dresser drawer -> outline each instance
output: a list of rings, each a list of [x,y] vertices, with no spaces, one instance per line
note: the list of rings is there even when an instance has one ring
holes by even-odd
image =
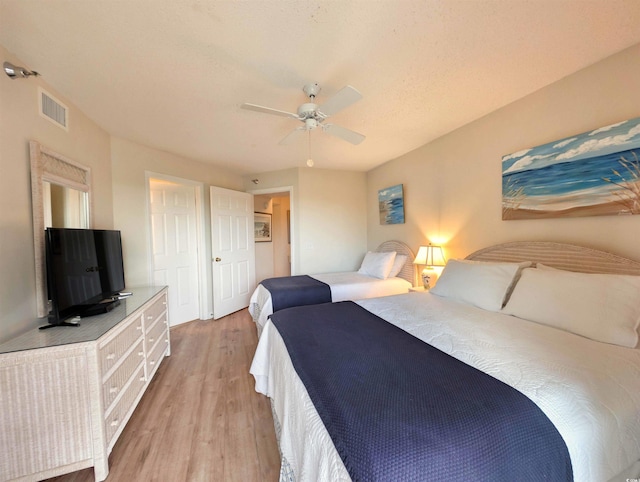
[[[113,338],[107,341],[104,345],[100,346],[98,355],[100,363],[102,377],[105,376],[109,370],[117,364],[121,358],[132,346],[136,344],[136,340],[142,336],[142,324],[139,316],[133,322],[117,335]]]
[[[145,309],[144,313],[145,327],[150,327],[158,318],[162,313],[166,311],[167,303],[166,294],[164,294],[156,300],[149,308]]]
[[[144,367],[141,367],[136,373],[130,384],[126,388],[126,390],[115,406],[112,411],[108,412],[105,418],[105,426],[106,438],[108,442],[110,449],[115,441],[114,438],[121,427],[125,425],[130,415],[130,412],[136,399],[145,386],[146,382],[144,374]]]
[[[146,341],[146,346],[147,352],[152,349],[155,344],[161,339],[166,339],[167,325],[165,319],[159,319],[157,323],[150,328],[145,337]]]
[[[103,400],[105,412],[107,411],[122,389],[124,388],[131,377],[142,365],[144,361],[143,341],[141,339],[129,355],[118,367],[103,384]]]
[[[169,344],[168,338],[164,337],[153,347],[152,351],[148,354],[147,359],[147,374],[149,380],[157,367],[160,363],[165,355]]]

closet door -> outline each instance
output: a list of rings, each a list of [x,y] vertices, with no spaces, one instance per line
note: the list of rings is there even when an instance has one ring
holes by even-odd
[[[196,194],[193,186],[157,179],[149,179],[150,192],[151,226],[153,254],[153,279],[155,284],[169,286],[169,318],[172,326],[199,318],[200,291],[199,282],[197,230],[196,222],[197,214],[195,205],[196,201]]]

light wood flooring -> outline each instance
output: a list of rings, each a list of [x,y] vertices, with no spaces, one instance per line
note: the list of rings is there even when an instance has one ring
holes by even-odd
[[[268,399],[254,390],[254,378],[248,373],[257,342],[255,325],[246,309],[215,321],[193,321],[171,329],[171,356],[164,359],[149,387],[115,446],[109,458],[110,473],[107,482],[148,481],[161,482],[278,481],[280,461]],[[51,479],[48,482],[88,482],[94,480],[92,468]]]

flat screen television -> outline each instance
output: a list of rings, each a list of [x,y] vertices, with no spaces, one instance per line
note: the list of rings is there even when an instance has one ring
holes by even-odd
[[[55,228],[46,228],[45,238],[48,292],[52,307],[48,318],[49,326],[70,324],[64,320],[77,316],[83,317],[106,312],[119,304],[118,295],[125,287],[121,237],[120,231],[109,230]]]

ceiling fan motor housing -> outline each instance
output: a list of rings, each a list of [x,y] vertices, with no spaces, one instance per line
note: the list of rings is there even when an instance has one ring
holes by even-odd
[[[297,110],[298,115],[301,120],[309,119],[313,119],[317,117],[316,115],[317,113],[316,108],[317,110],[318,105],[314,103],[306,103],[299,106]]]

